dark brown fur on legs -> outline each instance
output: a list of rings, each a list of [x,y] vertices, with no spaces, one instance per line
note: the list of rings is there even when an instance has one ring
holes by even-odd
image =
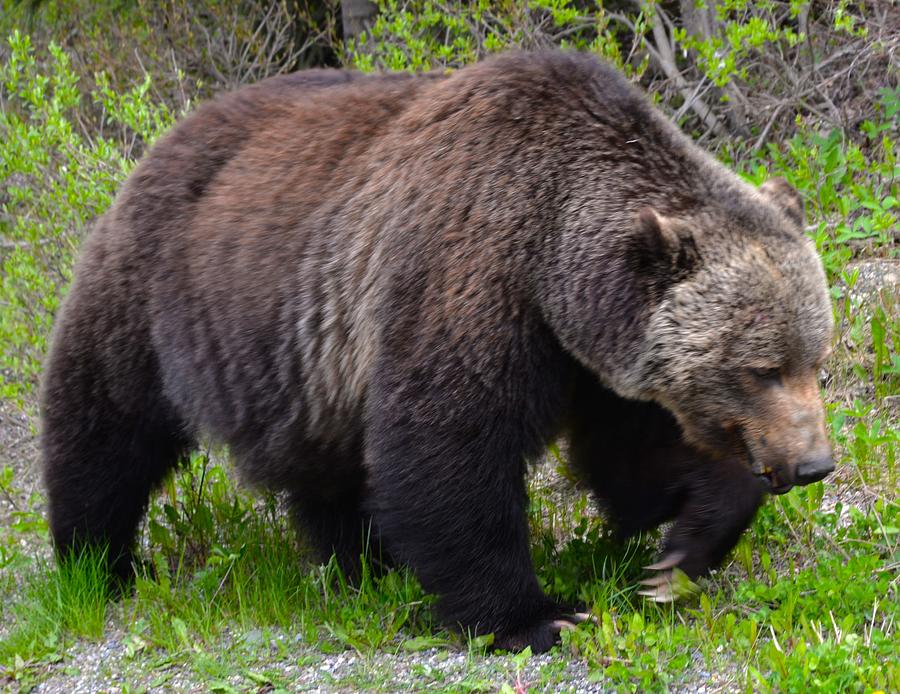
[[[484,361],[474,370],[467,366],[466,348],[434,325],[432,301],[440,300],[421,284],[423,276],[413,273],[405,290],[423,292],[418,312],[399,311],[399,302],[384,317],[390,327],[377,365],[370,402],[367,467],[372,470],[374,515],[393,555],[413,566],[425,589],[440,596],[438,609],[445,622],[473,633],[494,633],[496,648],[547,650],[558,637],[559,621],[572,613],[572,608],[552,602],[540,589],[532,567],[526,514],[525,459],[537,455],[548,440],[568,393],[573,367],[550,333],[529,322],[535,317],[520,316],[519,320],[487,323],[474,316],[465,324],[467,340],[484,339],[491,348],[479,355]]]
[[[674,463],[674,467],[683,466],[686,491],[684,504],[675,518],[675,523],[666,537],[663,557],[679,557],[675,565],[691,578],[697,578],[718,567],[751,522],[765,497],[767,489],[765,482],[752,474],[745,461],[735,458],[710,459],[696,454],[686,447],[669,452],[657,449],[656,455],[666,457]],[[664,465],[658,465],[658,469],[665,470]]]
[[[362,451],[358,445],[320,450],[308,445],[294,447],[295,454],[303,457],[304,466],[285,467],[296,474],[292,480],[265,480],[267,486],[290,489],[289,502],[294,517],[301,531],[311,544],[321,562],[326,563],[333,556],[345,577],[352,583],[356,583],[363,573],[362,561],[366,561],[371,569],[378,573],[394,565],[386,549],[382,546],[380,533],[369,509],[369,492],[362,462]]]
[[[333,555],[342,573],[350,583],[356,584],[363,573],[362,562],[366,560],[375,571],[392,566],[378,541],[379,535],[370,515],[361,511],[362,497],[356,494],[348,493],[347,495],[326,500],[319,497],[311,498],[303,494],[292,495],[290,500],[294,516],[301,530],[316,550],[319,561],[326,564]]]
[[[767,491],[766,483],[754,475],[747,461],[734,455],[714,459],[686,444],[681,430],[672,415],[654,403],[623,400],[586,374],[578,381],[570,432],[571,465],[584,478],[623,539],[671,520],[675,522],[665,541],[663,559],[678,557],[674,565],[693,579],[718,566],[751,522]]]
[[[151,491],[187,451],[191,441],[162,390],[158,364],[150,344],[145,308],[125,269],[114,265],[123,259],[86,251],[81,271],[55,329],[53,349],[43,377],[41,442],[48,499],[50,529],[59,555],[77,554],[86,548],[107,551],[112,573],[118,579],[127,579],[132,573],[131,546]],[[119,284],[111,285],[103,279],[117,275]]]
[[[606,486],[596,470],[635,460],[690,487],[681,506],[665,484],[639,491],[649,515],[625,521],[640,525],[685,508],[684,540],[705,565],[717,556],[708,500],[741,485],[730,477],[698,477],[663,465],[673,457],[685,467],[741,458],[779,487],[820,478],[831,465],[815,374],[831,338],[832,318],[822,265],[803,233],[800,197],[782,181],[752,188],[697,148],[617,72],[588,55],[550,52],[506,54],[446,75],[377,77],[326,71],[274,78],[200,107],[152,147],[86,243],[52,341],[43,391],[44,460],[54,541],[63,553],[77,542],[112,545],[116,557],[125,556],[150,490],[194,437],[203,433],[228,445],[245,480],[290,494],[296,516],[323,555],[333,550],[349,572],[356,571],[356,528],[372,528],[393,559],[409,565],[437,596],[446,623],[477,633],[494,631],[499,645],[548,649],[567,610],[542,594],[529,557],[523,458],[536,455],[562,427],[578,382],[589,377],[622,399],[677,420],[683,439],[629,451],[611,425],[609,445],[579,467],[600,493],[636,493],[634,485]],[[725,529],[747,522],[716,505]]]

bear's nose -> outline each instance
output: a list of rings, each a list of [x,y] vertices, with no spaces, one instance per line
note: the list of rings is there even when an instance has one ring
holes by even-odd
[[[831,454],[805,460],[797,466],[796,479],[798,485],[806,485],[821,480],[834,470],[835,466]]]

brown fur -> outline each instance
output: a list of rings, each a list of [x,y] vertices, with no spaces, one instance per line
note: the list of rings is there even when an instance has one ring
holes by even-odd
[[[831,314],[820,263],[800,229],[795,201],[781,183],[756,191],[705,155],[650,106],[621,76],[593,58],[574,53],[504,55],[450,75],[371,77],[324,71],[277,78],[206,104],[160,141],[132,175],[85,245],[72,288],[56,327],[43,388],[44,455],[53,537],[61,553],[84,543],[108,542],[118,570],[126,572],[132,535],[151,489],[201,431],[228,443],[246,479],[291,493],[297,516],[326,555],[334,550],[350,572],[358,559],[362,527],[369,523],[395,559],[412,565],[449,623],[498,634],[497,644],[550,647],[565,609],[544,597],[533,574],[528,548],[523,458],[536,456],[568,420],[576,449],[591,451],[576,462],[602,499],[605,481],[589,471],[619,464],[672,480],[680,492],[660,516],[682,515],[691,574],[706,571],[733,543],[762,498],[747,462],[790,483],[799,461],[822,453],[821,406],[810,379],[831,337]],[[603,441],[625,425],[628,402],[659,421],[659,436],[604,451]],[[708,499],[752,486],[745,511],[710,519]],[[748,369],[774,365],[785,377],[783,389],[748,380]],[[614,404],[591,412],[577,404],[609,396]],[[623,500],[637,491],[627,478],[614,495]],[[692,476],[691,466],[718,471]]]

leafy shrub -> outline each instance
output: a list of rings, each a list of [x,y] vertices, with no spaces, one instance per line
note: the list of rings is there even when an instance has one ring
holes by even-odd
[[[900,172],[896,151],[896,134],[900,119],[900,89],[883,88],[876,103],[873,118],[862,123],[858,131],[833,129],[823,135],[805,128],[783,143],[769,143],[762,155],[736,164],[745,170],[752,181],[759,184],[770,175],[782,175],[803,193],[811,226],[809,231],[816,243],[830,277],[835,280],[850,261],[861,256],[896,256],[900,254],[896,190],[894,186]]]
[[[345,63],[364,71],[376,69],[421,71],[442,67],[457,67],[474,62],[488,54],[511,48],[538,49],[556,45],[598,52],[631,75],[640,75],[647,64],[646,58],[634,64],[622,52],[620,39],[610,17],[599,3],[593,12],[585,12],[572,0],[537,0],[530,2],[492,2],[485,0],[448,8],[439,3],[381,0],[377,18],[370,30],[358,38],[346,41],[342,56]],[[646,26],[641,23],[632,50],[642,41]]]
[[[16,32],[8,40],[9,59],[0,65],[0,224],[0,306],[0,396],[21,401],[35,386],[53,317],[70,279],[74,252],[90,223],[110,205],[116,190],[132,166],[134,156],[173,122],[173,115],[166,107],[152,104],[147,97],[151,84],[150,79],[123,93],[115,93],[102,73],[97,78],[98,87],[90,92],[90,101],[103,112],[103,123],[121,128],[118,140],[83,128],[79,116],[85,100],[67,54],[55,44],[49,46],[49,55],[37,56],[28,37]]]
[[[0,36],[26,27],[36,48],[41,51],[54,41],[70,54],[74,70],[91,89],[95,72],[104,71],[116,91],[125,90],[146,73],[154,75],[153,98],[176,110],[197,93],[207,97],[215,90],[258,80],[270,75],[311,65],[334,64],[336,59],[328,41],[335,30],[334,13],[329,4],[308,0],[234,0],[165,0],[161,2],[141,0],[0,0]]]

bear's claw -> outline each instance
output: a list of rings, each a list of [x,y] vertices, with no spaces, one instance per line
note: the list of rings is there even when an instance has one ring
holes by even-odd
[[[645,566],[645,569],[654,571],[671,569],[678,565],[685,557],[686,553],[682,551],[675,551],[665,556],[655,563]]]
[[[663,603],[674,602],[676,595],[673,586],[674,577],[672,571],[666,571],[655,576],[640,581],[640,584],[649,587],[647,589],[638,591],[639,595],[646,597],[654,602]]]
[[[638,591],[638,594],[658,603],[668,603],[697,591],[699,587],[682,571],[676,567],[659,574],[640,581],[641,585],[647,586],[646,589]]]
[[[646,597],[655,602],[662,603],[674,602],[678,598],[696,591],[696,586],[686,574],[677,567],[685,559],[686,553],[682,551],[673,551],[658,561],[645,567],[648,570],[661,572],[656,575],[640,581],[640,584],[648,588],[638,591],[638,594]]]
[[[567,615],[564,617],[553,621],[552,625],[560,630],[565,629],[571,629],[576,627],[577,625],[588,621],[594,624],[598,624],[596,617],[589,613],[578,612],[571,615]]]
[[[492,648],[510,651],[520,651],[527,647],[531,647],[533,653],[543,653],[553,647],[559,640],[560,633],[564,630],[576,628],[578,624],[589,621],[596,624],[596,619],[593,615],[583,612],[567,612],[553,619],[543,619],[530,626],[517,632],[505,634],[496,639]]]

